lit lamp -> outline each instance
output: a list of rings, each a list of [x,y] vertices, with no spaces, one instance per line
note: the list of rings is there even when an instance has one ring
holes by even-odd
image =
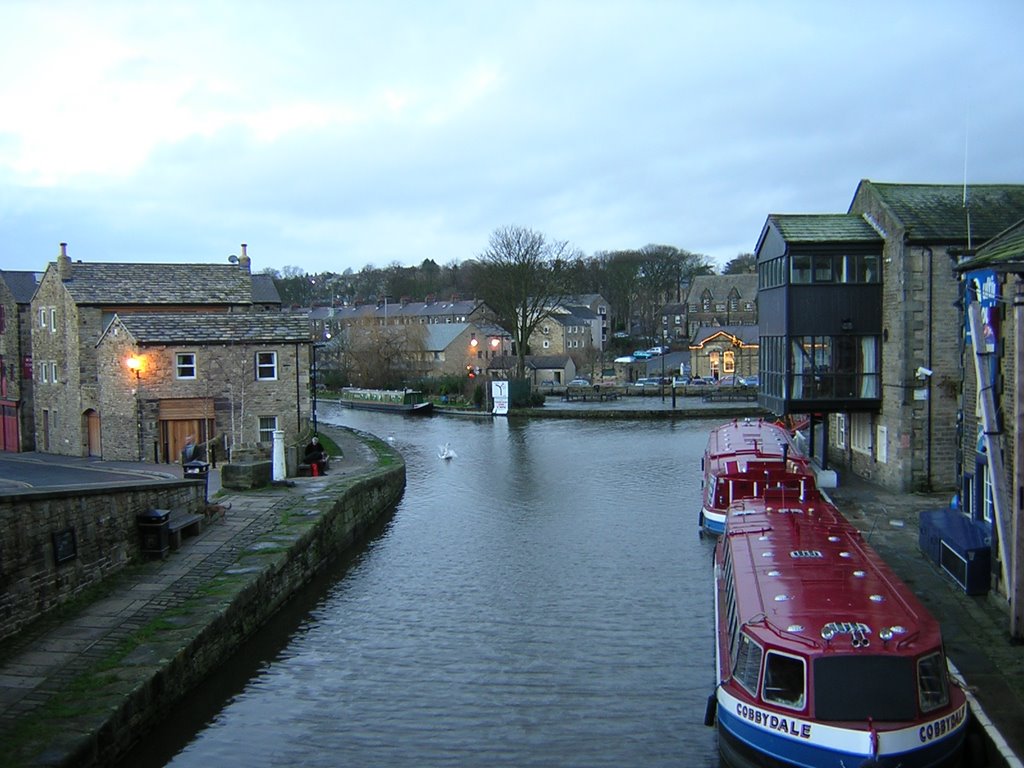
[[[140,357],[134,355],[126,358],[125,364],[128,369],[134,372],[137,380],[138,381],[140,377],[140,373],[142,365],[142,361]]]

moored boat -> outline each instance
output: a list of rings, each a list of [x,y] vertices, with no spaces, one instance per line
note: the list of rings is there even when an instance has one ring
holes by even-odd
[[[376,389],[344,388],[341,392],[340,401],[343,405],[357,409],[383,411],[413,414],[424,414],[432,411],[433,403],[425,398],[424,394],[417,390],[384,390]]]
[[[768,492],[763,498],[739,500],[728,511],[725,534],[718,539],[715,552],[716,686],[705,723],[717,725],[721,755],[725,764],[740,768],[751,766],[837,768],[865,766],[951,768],[960,764],[969,713],[963,690],[949,680],[939,624],[853,527],[823,496],[808,504]]]
[[[739,500],[761,496],[770,489],[791,494],[798,500],[812,501],[817,494],[815,476],[809,460],[796,448],[788,431],[778,424],[760,419],[746,419],[729,422],[711,430],[703,459],[702,507],[699,518],[700,529],[719,536],[725,529],[728,506]]]

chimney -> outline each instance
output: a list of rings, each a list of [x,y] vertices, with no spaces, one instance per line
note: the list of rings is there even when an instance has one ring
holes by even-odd
[[[67,254],[67,243],[62,242],[60,244],[60,252],[57,259],[57,263],[58,273],[62,281],[70,280],[72,275],[72,262],[70,258]]]
[[[247,254],[247,244],[243,243],[241,245],[241,254],[239,258],[239,268],[247,272],[251,272],[251,261]]]

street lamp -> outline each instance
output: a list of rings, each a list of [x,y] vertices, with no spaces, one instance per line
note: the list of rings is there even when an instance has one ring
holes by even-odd
[[[127,358],[125,362],[126,367],[135,374],[136,382],[135,396],[136,404],[137,428],[138,450],[138,460],[142,462],[144,453],[143,442],[143,432],[141,402],[141,379],[140,375],[142,366],[142,358],[136,355],[132,355]]]

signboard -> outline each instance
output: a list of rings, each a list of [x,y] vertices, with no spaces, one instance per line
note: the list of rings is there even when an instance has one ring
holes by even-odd
[[[984,338],[984,350],[988,352],[994,352],[998,333],[998,316],[999,286],[995,272],[991,270],[978,270],[967,273],[968,292],[967,301],[975,299],[980,303]],[[973,344],[969,323],[966,326],[966,339],[969,344]]]
[[[493,406],[492,413],[499,415],[507,415],[509,408],[509,381],[491,381],[491,395]]]

